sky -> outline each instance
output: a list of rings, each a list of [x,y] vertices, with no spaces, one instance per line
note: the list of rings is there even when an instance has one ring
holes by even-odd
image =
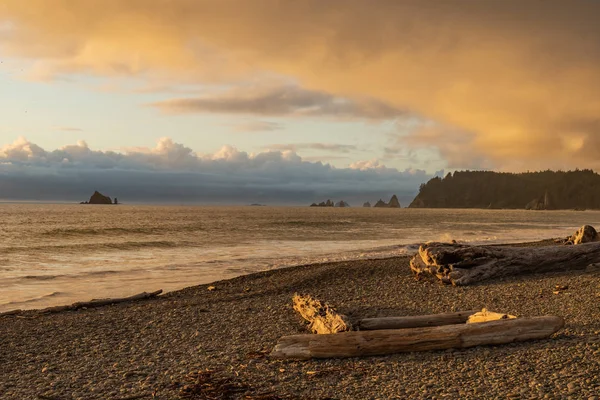
[[[420,184],[447,171],[484,169],[515,172],[530,170],[600,168],[600,2],[593,0],[557,1],[524,1],[430,0],[426,2],[386,0],[283,1],[279,0],[53,0],[1,0],[0,7],[0,199],[83,201],[95,189],[125,200],[166,202],[299,204],[342,198],[354,205],[398,194],[404,206],[416,193]]]

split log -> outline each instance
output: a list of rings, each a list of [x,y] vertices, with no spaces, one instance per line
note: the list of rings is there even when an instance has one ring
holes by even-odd
[[[508,314],[498,313],[490,311],[484,308],[482,311],[475,313],[468,317],[467,323],[469,324],[476,323],[480,323],[494,321],[499,320],[514,319],[518,317]]]
[[[132,296],[123,298],[101,299],[94,299],[90,301],[86,302],[77,302],[70,305],[62,306],[50,307],[38,311],[41,313],[55,313],[65,311],[73,311],[84,308],[91,308],[100,307],[108,305],[139,300],[148,299],[156,297],[162,293],[162,290],[158,290],[150,293],[145,292]]]
[[[418,316],[392,317],[366,318],[358,321],[358,330],[371,330],[394,329],[399,329],[425,327],[439,326],[466,323],[470,316],[477,313],[477,311],[461,311],[461,312],[438,314]]]
[[[588,265],[600,261],[600,242],[587,243],[574,246],[515,247],[491,246],[471,246],[453,243],[442,243],[432,242],[421,245],[418,253],[410,260],[410,268],[418,278],[431,278],[438,279],[444,283],[456,285],[467,285],[494,278],[511,276],[521,274],[538,273],[556,271],[585,270]]]
[[[459,324],[424,328],[345,332],[333,335],[303,335],[283,336],[278,342],[270,356],[274,358],[305,360],[313,358],[336,358],[383,355],[406,352],[437,350],[453,348],[467,348],[482,345],[496,345],[529,340],[548,338],[564,326],[564,319],[555,316],[538,317],[503,320],[474,324]]]
[[[329,334],[348,331],[352,330],[352,326],[348,319],[344,315],[340,314],[332,307],[327,304],[315,299],[308,295],[302,296],[295,294],[293,297],[293,307],[305,320],[309,322],[309,328],[313,333],[322,334]]]

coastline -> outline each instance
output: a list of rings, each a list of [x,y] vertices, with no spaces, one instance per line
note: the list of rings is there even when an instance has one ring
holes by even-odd
[[[278,399],[437,398],[491,399],[496,398],[590,398],[600,392],[600,322],[597,318],[597,304],[600,288],[597,277],[580,271],[516,277],[467,287],[452,287],[414,280],[408,267],[409,256],[382,259],[349,261],[299,266],[261,272],[171,292],[155,299],[84,310],[43,315],[32,311],[0,318],[0,397],[8,399],[105,399],[146,398],[171,399],[184,398],[182,388],[191,384],[189,374],[209,369],[214,383],[221,377],[244,390],[230,398]],[[305,332],[302,322],[291,307],[291,297],[295,292],[308,293],[329,302],[351,318],[403,315],[417,315],[483,308],[524,316],[555,314],[566,318],[566,327],[550,340],[440,352],[412,353],[354,359],[295,362],[271,360],[266,356],[280,336]],[[558,295],[551,293],[556,285],[569,285],[569,290]],[[538,246],[548,241],[518,244]]]

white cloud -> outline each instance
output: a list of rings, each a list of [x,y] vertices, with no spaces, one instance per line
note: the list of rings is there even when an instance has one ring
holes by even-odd
[[[379,161],[380,160],[374,159],[372,160],[358,161],[351,164],[350,164],[349,168],[351,169],[360,170],[362,171],[375,169],[376,170],[384,170],[388,168]]]
[[[0,147],[0,184],[3,188],[2,197],[11,199],[66,200],[83,200],[92,190],[100,190],[126,201],[223,203],[230,204],[243,204],[254,202],[273,204],[306,204],[324,198],[343,198],[356,203],[396,194],[406,203],[412,199],[420,184],[432,177],[424,171],[418,170],[401,171],[383,166],[377,161],[358,163],[348,168],[336,168],[328,164],[307,161],[291,150],[248,153],[228,145],[211,154],[198,154],[188,147],[169,138],[161,138],[154,148],[127,148],[122,152],[93,150],[83,141],[51,151],[46,150],[24,138],[19,138],[13,143]]]

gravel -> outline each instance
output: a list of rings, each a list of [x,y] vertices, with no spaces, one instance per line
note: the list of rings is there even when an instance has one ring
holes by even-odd
[[[600,392],[600,279],[597,275],[573,272],[518,277],[466,287],[454,287],[414,280],[408,269],[408,257],[382,260],[354,261],[296,267],[254,274],[212,284],[187,288],[155,299],[91,309],[44,315],[31,311],[17,315],[0,317],[0,399],[205,399],[213,398],[282,399],[498,399],[598,399]],[[559,315],[566,319],[566,327],[549,340],[457,350],[399,354],[379,357],[306,361],[301,362],[270,360],[267,356],[281,335],[306,333],[306,327],[290,305],[294,292],[307,293],[328,302],[352,319],[380,316],[418,315],[485,308],[520,316]],[[556,285],[568,286],[567,290],[553,294]]]

